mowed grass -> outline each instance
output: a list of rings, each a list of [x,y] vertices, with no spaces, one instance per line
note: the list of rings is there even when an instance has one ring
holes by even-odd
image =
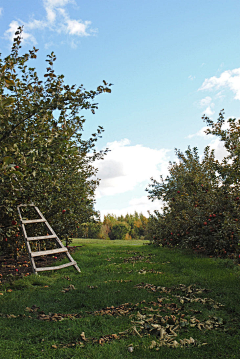
[[[32,275],[14,280],[0,286],[0,358],[141,358],[240,358],[240,267],[227,260],[203,257],[175,249],[157,248],[142,241],[113,241],[76,239],[72,243],[80,248],[72,255],[81,269],[81,274],[72,267],[54,272],[43,272],[40,276]]]

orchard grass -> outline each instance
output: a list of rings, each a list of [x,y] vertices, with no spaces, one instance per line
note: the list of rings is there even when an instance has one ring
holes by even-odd
[[[228,260],[210,258],[176,249],[154,247],[145,241],[114,241],[82,239],[74,239],[72,244],[80,247],[73,255],[82,272],[78,273],[71,267],[60,271],[43,273],[15,279],[0,286],[0,352],[2,358],[123,358],[232,358],[240,358],[240,267]],[[160,346],[159,324],[168,331],[162,342],[169,345]],[[172,338],[167,327],[174,330],[177,335]],[[168,326],[160,323],[161,316],[168,322]],[[191,297],[198,300],[190,302]],[[178,322],[181,329],[176,329]],[[191,345],[191,336],[194,341]]]

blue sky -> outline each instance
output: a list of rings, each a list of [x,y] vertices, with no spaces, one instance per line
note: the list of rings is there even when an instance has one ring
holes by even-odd
[[[112,94],[105,94],[98,97],[99,109],[94,116],[86,112],[85,138],[101,124],[105,130],[103,137],[98,143],[98,149],[109,147],[112,151],[98,165],[99,169],[98,176],[102,180],[96,194],[96,209],[101,211],[102,216],[107,213],[122,214],[130,213],[136,210],[145,214],[150,210],[159,209],[160,203],[148,201],[145,189],[151,177],[158,178],[160,174],[167,175],[168,160],[174,160],[174,147],[185,151],[188,145],[198,147],[200,155],[207,144],[216,149],[216,154],[220,159],[224,153],[220,143],[213,138],[204,135],[201,117],[204,113],[216,120],[219,112],[224,107],[226,117],[240,117],[240,2],[233,0],[167,0],[127,0],[30,0],[0,0],[0,51],[4,57],[8,54],[14,32],[18,25],[24,25],[23,52],[34,46],[39,47],[38,58],[34,63],[40,75],[44,73],[46,55],[52,51],[57,55],[56,72],[65,75],[66,82],[79,85],[83,84],[88,89],[94,89],[104,80],[113,83]]]

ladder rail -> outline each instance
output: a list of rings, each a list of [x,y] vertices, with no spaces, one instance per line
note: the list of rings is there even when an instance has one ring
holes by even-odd
[[[17,208],[21,223],[21,226],[25,243],[27,248],[28,254],[30,261],[30,263],[34,274],[35,273],[36,275],[36,267],[35,263],[32,259],[32,257],[31,253],[32,253],[30,244],[29,243],[27,240],[27,235],[25,227],[23,223],[21,222],[23,221],[20,209],[21,206],[27,206],[25,205],[19,205]]]

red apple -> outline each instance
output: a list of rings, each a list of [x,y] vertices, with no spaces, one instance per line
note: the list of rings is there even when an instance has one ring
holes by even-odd
[[[204,225],[207,225],[207,222],[204,222]]]
[[[180,191],[177,191],[178,194],[180,194]]]
[[[16,164],[15,169],[18,170],[19,168],[18,164],[17,166]]]
[[[64,210],[62,210],[63,215],[66,211],[65,208]]]
[[[16,225],[18,223],[14,220],[12,220],[12,225]]]

